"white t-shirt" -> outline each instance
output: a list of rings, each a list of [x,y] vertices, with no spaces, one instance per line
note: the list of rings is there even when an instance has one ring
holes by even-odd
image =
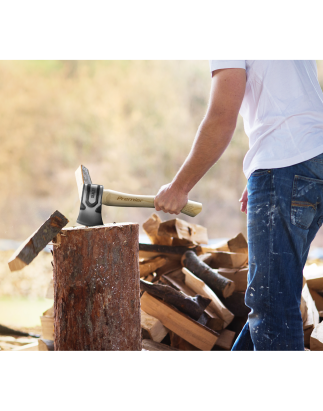
[[[271,60],[267,61],[261,60],[210,60],[210,70],[229,68],[241,68],[246,70],[247,81],[245,93],[240,112],[243,118],[245,131],[249,138],[249,150],[245,156],[243,164],[243,170],[248,180],[252,172],[258,169],[280,168],[296,164],[314,157],[323,152],[323,94],[318,81],[315,61],[302,60],[298,61]]]

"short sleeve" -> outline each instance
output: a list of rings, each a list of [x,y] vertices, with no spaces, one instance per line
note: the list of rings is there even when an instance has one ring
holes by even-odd
[[[246,69],[246,61],[244,60],[209,60],[210,70],[211,72],[218,69],[233,68],[239,68]]]

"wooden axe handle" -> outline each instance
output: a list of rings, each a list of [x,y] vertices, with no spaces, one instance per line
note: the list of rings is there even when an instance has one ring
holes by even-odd
[[[154,196],[128,194],[111,190],[105,189],[103,191],[102,204],[109,205],[107,206],[135,207],[154,208]],[[197,202],[191,201],[189,200],[185,207],[181,211],[182,213],[192,217],[194,217],[201,212],[202,208],[202,204]]]

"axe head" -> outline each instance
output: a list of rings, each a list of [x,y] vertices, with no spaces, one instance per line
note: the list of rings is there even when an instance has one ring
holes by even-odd
[[[94,184],[84,184],[81,199],[79,215],[77,219],[77,223],[86,226],[92,226],[103,225],[102,216],[101,214],[102,204],[103,186]]]

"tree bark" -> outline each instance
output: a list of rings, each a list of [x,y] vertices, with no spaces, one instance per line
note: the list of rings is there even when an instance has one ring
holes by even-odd
[[[108,350],[141,350],[140,298],[139,275],[139,224],[121,223],[92,227],[74,227],[63,229],[61,233],[61,244],[54,247],[54,324],[55,328],[54,339],[55,351]]]
[[[218,295],[222,296],[226,298],[233,294],[234,288],[234,282],[224,277],[219,274],[198,258],[196,254],[192,251],[186,251],[182,258],[182,262],[184,266],[211,288],[211,290]]]

